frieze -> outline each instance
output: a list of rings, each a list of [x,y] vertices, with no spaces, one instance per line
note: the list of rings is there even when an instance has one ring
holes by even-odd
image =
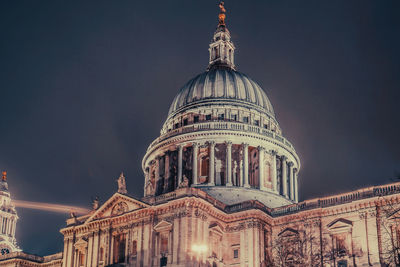
[[[247,222],[242,222],[234,226],[228,226],[225,228],[225,232],[235,232],[240,231],[245,229],[249,229],[253,228],[262,229],[264,228],[264,224],[258,221],[249,221]]]
[[[200,218],[204,221],[207,220],[208,217],[205,215],[207,214],[201,211],[198,210],[200,209],[196,209],[194,213],[194,214],[196,218]]]

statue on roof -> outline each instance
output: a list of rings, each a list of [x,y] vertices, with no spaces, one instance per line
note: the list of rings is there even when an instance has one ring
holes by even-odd
[[[127,194],[126,183],[125,178],[123,173],[122,172],[117,180],[118,184],[118,193],[125,194]]]

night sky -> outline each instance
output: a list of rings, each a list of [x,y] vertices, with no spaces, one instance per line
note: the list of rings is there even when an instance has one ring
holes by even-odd
[[[195,75],[204,71],[208,63],[208,44],[217,25],[218,1],[98,1],[0,1],[0,169],[7,169],[11,196],[16,199],[90,207],[91,197],[98,195],[103,202],[117,190],[116,180],[122,170],[126,174],[129,194],[142,197],[143,179],[141,160],[150,142],[157,137],[171,102],[181,86]],[[238,70],[247,74],[260,84],[269,96],[284,134],[294,145],[302,162],[299,178],[301,199],[323,196],[396,180],[400,172],[400,117],[398,105],[400,97],[400,1],[348,1],[248,1],[226,0],[227,24],[236,48],[236,63]],[[18,208],[20,219],[17,226],[18,243],[25,251],[41,255],[62,251],[63,242],[59,231],[68,215]]]

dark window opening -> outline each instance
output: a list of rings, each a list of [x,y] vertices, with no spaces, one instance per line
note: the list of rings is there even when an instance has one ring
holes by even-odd
[[[249,121],[249,117],[243,117],[243,121],[244,123],[248,123]]]
[[[211,120],[211,114],[207,115],[206,114],[206,119],[207,121]]]
[[[238,249],[234,249],[233,251],[233,255],[235,259],[239,258],[239,250]]]
[[[188,125],[188,120],[186,117],[183,121],[183,125],[185,126]]]
[[[177,124],[174,124],[174,129],[180,128],[179,127],[179,123],[175,123]]]
[[[194,116],[193,121],[195,123],[199,122],[199,116]]]
[[[226,114],[219,114],[218,117],[219,120],[224,120],[224,115]]]
[[[125,261],[125,249],[126,245],[125,243],[126,239],[126,235],[125,234],[121,234],[114,237],[114,249],[113,254],[114,256],[113,263],[124,263]]]
[[[233,115],[231,115],[231,119],[234,121],[237,121],[237,115],[235,114]]]
[[[268,129],[268,125],[266,124],[264,124],[264,128],[267,129]]]
[[[259,120],[255,120],[254,125],[259,126],[260,124]]]

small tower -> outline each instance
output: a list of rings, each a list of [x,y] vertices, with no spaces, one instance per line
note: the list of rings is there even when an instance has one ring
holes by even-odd
[[[10,193],[8,190],[7,177],[7,172],[3,170],[2,174],[2,178],[0,182],[0,251],[1,255],[2,255],[17,251],[21,251],[17,245],[15,235],[16,229],[16,225],[18,218],[18,216],[14,206],[11,200]]]
[[[217,28],[214,34],[212,41],[209,46],[209,62],[208,71],[214,67],[226,67],[231,69],[235,69],[234,58],[234,52],[235,48],[233,43],[231,41],[231,37],[229,31],[226,26],[225,22],[226,14],[225,16],[226,10],[224,6],[224,2],[221,1],[219,5],[220,9],[219,18],[219,23]]]

